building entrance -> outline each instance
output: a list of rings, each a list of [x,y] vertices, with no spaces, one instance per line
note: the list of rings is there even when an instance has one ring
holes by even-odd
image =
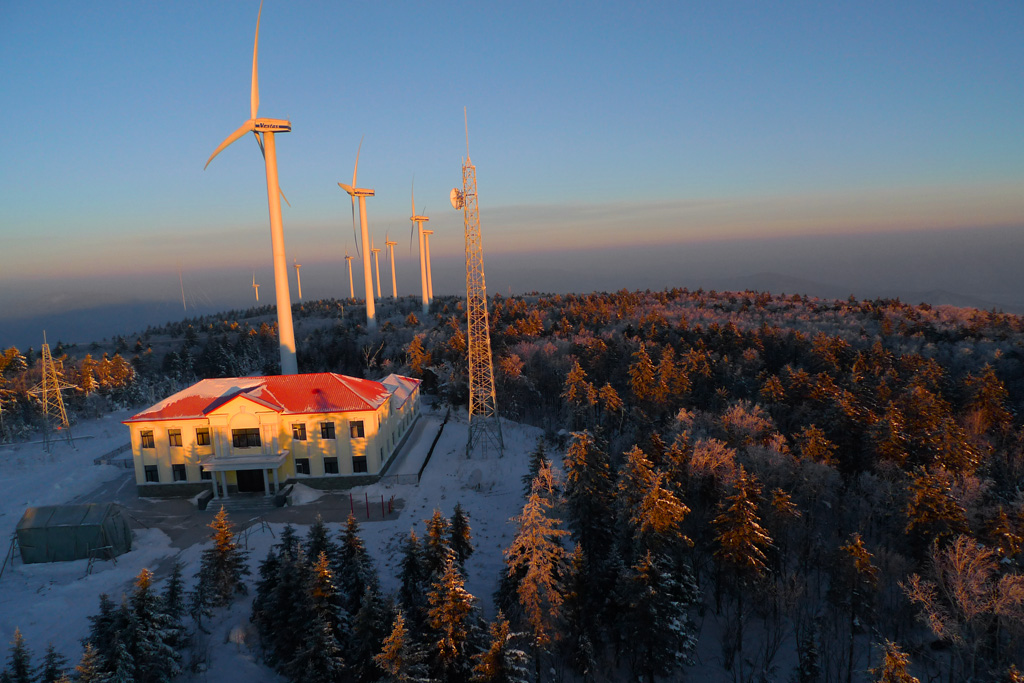
[[[263,470],[237,470],[236,473],[238,488],[238,492],[265,492],[263,474]]]

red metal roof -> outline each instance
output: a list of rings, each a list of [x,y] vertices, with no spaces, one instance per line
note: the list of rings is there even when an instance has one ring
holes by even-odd
[[[207,379],[177,393],[126,420],[125,423],[161,420],[201,418],[232,400],[243,397],[252,400],[273,410],[287,414],[313,414],[376,410],[387,400],[391,392],[379,382],[331,373],[311,373],[307,374],[258,377]]]

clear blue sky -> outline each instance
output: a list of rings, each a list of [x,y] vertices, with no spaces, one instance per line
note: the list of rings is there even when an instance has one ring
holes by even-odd
[[[417,282],[408,248],[410,184],[415,173],[418,204],[431,216],[433,254],[455,258],[463,249],[461,215],[448,207],[447,192],[460,182],[464,105],[469,109],[470,150],[478,171],[485,248],[496,257],[577,246],[609,248],[619,244],[680,245],[726,240],[916,230],[1024,225],[1024,3],[1016,2],[680,3],[354,3],[265,1],[260,34],[260,115],[291,119],[293,132],[277,136],[281,185],[293,206],[283,209],[287,251],[302,262],[306,296],[346,295],[343,253],[354,248],[348,199],[335,183],[350,180],[356,148],[364,135],[359,183],[377,190],[367,209],[372,235],[400,234],[399,288],[412,294]],[[6,122],[0,170],[0,319],[127,297],[177,298],[177,263],[197,288],[212,269],[255,271],[270,295],[270,251],[264,171],[254,140],[241,139],[202,171],[208,155],[248,117],[252,45],[258,2],[40,2],[0,3],[0,106]],[[249,303],[248,275],[206,280],[206,295]]]

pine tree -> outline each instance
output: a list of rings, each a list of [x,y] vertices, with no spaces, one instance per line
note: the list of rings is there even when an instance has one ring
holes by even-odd
[[[84,651],[79,664],[75,667],[76,679],[79,683],[99,683],[103,680],[102,664],[100,656],[97,650],[87,641],[84,645]]]
[[[833,603],[845,610],[848,615],[848,629],[849,633],[846,682],[851,683],[852,679],[856,629],[857,620],[870,617],[877,587],[878,571],[872,564],[872,555],[866,548],[859,534],[854,533],[847,544],[840,547],[840,555],[830,586],[829,597]]]
[[[797,635],[797,646],[798,666],[791,679],[791,683],[819,683],[821,676],[820,656],[818,651],[817,638],[817,626],[813,624],[808,627],[799,629]]]
[[[567,576],[563,586],[564,598],[562,609],[563,624],[562,631],[565,656],[574,670],[586,680],[590,679],[596,671],[597,664],[593,653],[593,643],[599,642],[602,619],[602,605],[605,601],[606,592],[594,582],[588,558],[578,542],[570,558]]]
[[[408,620],[414,631],[418,631],[423,626],[426,603],[424,595],[428,582],[429,575],[425,571],[422,553],[422,547],[414,530],[410,529],[409,535],[403,543],[401,565],[399,577],[400,585],[398,597],[398,602],[405,614],[409,615]]]
[[[144,568],[137,577],[129,603],[131,612],[132,638],[125,643],[132,655],[133,666],[133,677],[140,683],[169,683],[180,671],[180,655],[172,645],[179,640],[179,633],[164,610],[163,600],[152,590],[152,572]]]
[[[442,682],[459,683],[468,679],[471,666],[471,646],[474,636],[474,607],[475,599],[464,587],[464,579],[455,564],[453,555],[449,553],[442,572],[436,577],[427,596],[429,605],[427,622],[431,632],[429,640],[432,644],[428,654],[431,664],[431,673]]]
[[[374,587],[367,586],[361,601],[360,609],[352,621],[350,654],[351,666],[356,680],[362,683],[370,683],[379,679],[383,671],[377,666],[374,657],[381,651],[382,645],[388,634],[388,625],[393,621],[388,606]]]
[[[307,621],[314,615],[308,588],[311,570],[307,563],[301,546],[295,546],[295,555],[283,550],[278,558],[277,576],[272,590],[267,597],[262,634],[266,661],[280,670],[288,664],[299,650],[304,647],[303,636]]]
[[[185,599],[184,582],[182,576],[184,566],[181,561],[176,561],[172,567],[172,571],[162,595],[163,610],[169,621],[168,628],[174,631],[173,637],[168,642],[177,649],[183,646],[187,638],[181,619],[185,612]]]
[[[407,630],[403,612],[399,610],[396,614],[390,634],[384,640],[380,653],[374,656],[374,660],[378,668],[383,672],[382,683],[430,683],[426,663],[426,653]]]
[[[526,666],[526,654],[515,645],[516,634],[511,633],[509,623],[500,610],[489,628],[489,648],[473,657],[475,663],[472,673],[471,683],[529,683],[529,676]]]
[[[565,495],[568,514],[568,525],[587,557],[598,561],[608,557],[611,548],[614,525],[614,513],[611,506],[614,499],[614,481],[608,455],[588,431],[574,432],[563,462],[566,479],[565,486]]]
[[[203,598],[210,607],[221,607],[230,603],[236,595],[244,595],[248,590],[243,578],[250,573],[247,564],[247,552],[241,549],[235,541],[231,523],[223,506],[209,526],[213,531],[211,537],[215,546],[202,552],[200,571],[196,575],[200,584],[205,584],[209,592],[204,592]]]
[[[292,658],[282,670],[296,683],[334,683],[345,678],[347,671],[339,644],[332,631],[330,624],[320,615],[315,613],[303,626],[302,636]]]
[[[84,643],[89,643],[95,652],[102,669],[103,663],[113,658],[113,646],[118,626],[117,610],[115,605],[106,594],[100,594],[99,599],[99,613],[88,617],[90,624],[90,629]]]
[[[368,585],[379,592],[379,581],[375,567],[360,536],[358,522],[351,513],[347,519],[341,538],[337,561],[333,567],[334,575],[342,597],[342,604],[348,614],[353,615],[359,611],[361,600]]]
[[[460,503],[456,503],[450,525],[450,546],[455,554],[456,560],[460,567],[464,570],[466,560],[473,554],[474,550],[469,519]]]
[[[31,653],[24,641],[20,629],[16,628],[11,644],[7,667],[3,674],[10,683],[33,683],[34,679],[33,668],[31,664]]]
[[[542,466],[550,463],[546,450],[544,439],[540,437],[534,450],[530,453],[530,457],[528,471],[522,478],[524,486],[524,496],[528,496],[532,487],[533,481]]]
[[[47,647],[37,680],[38,683],[55,683],[68,672],[68,659],[56,651],[52,643],[49,643]]]
[[[326,526],[319,512],[310,527],[306,537],[305,549],[307,554],[307,559],[311,562],[315,562],[323,551],[332,561],[337,555],[338,549],[337,545],[331,540]]]
[[[942,546],[959,534],[967,533],[969,529],[965,511],[953,497],[950,492],[951,476],[942,470],[930,472],[920,468],[911,476],[909,488],[910,499],[907,504],[906,513],[908,521],[905,531],[911,537],[911,546],[917,556],[921,558],[934,542]]]
[[[887,640],[884,644],[884,658],[881,665],[870,670],[873,683],[920,683],[919,679],[913,676],[908,672],[909,662],[909,656],[902,652],[897,644]]]
[[[107,662],[107,671],[101,680],[105,683],[137,683],[134,674],[135,665],[127,643],[122,638],[119,633],[113,644],[113,652],[111,660]]]
[[[539,678],[540,657],[550,643],[563,599],[560,579],[566,564],[566,554],[560,539],[569,533],[559,528],[560,520],[549,518],[548,513],[555,501],[551,499],[554,478],[550,466],[542,466],[520,516],[514,518],[518,528],[512,543],[505,553],[509,576],[520,571],[522,576],[517,589],[518,600],[531,635],[535,652],[534,656]]]
[[[639,403],[645,403],[655,397],[657,386],[655,378],[655,368],[651,359],[646,350],[645,344],[641,342],[637,351],[632,354],[633,362],[628,369],[630,390],[635,398]]]
[[[431,581],[444,569],[444,564],[451,549],[450,522],[439,510],[435,509],[431,518],[426,521],[426,533],[424,541],[423,553],[424,567]]]

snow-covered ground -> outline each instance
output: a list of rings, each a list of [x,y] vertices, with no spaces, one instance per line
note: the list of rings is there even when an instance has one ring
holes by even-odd
[[[361,536],[377,564],[384,590],[396,591],[400,544],[412,527],[422,537],[423,523],[437,508],[448,517],[460,501],[469,516],[477,551],[469,560],[467,589],[478,598],[486,616],[494,616],[491,597],[503,567],[502,550],[510,544],[514,528],[509,519],[519,513],[523,500],[522,478],[541,432],[536,428],[503,422],[506,453],[504,458],[465,458],[467,426],[463,412],[453,411],[419,485],[376,485],[354,489],[353,495],[367,494],[370,500],[394,497],[403,503],[396,518],[362,523]],[[88,631],[88,617],[96,612],[101,592],[118,602],[142,568],[157,569],[157,579],[163,579],[173,559],[181,559],[190,585],[208,540],[177,548],[168,533],[182,539],[180,517],[164,533],[158,524],[135,531],[133,549],[113,562],[98,562],[87,576],[87,561],[26,565],[18,559],[6,568],[0,582],[0,655],[4,660],[15,629],[19,627],[38,660],[49,641],[75,664],[81,656],[80,640]],[[125,469],[94,465],[92,460],[126,443],[129,430],[119,423],[128,414],[116,414],[75,427],[77,445],[76,450],[59,441],[48,455],[40,444],[0,448],[0,531],[5,553],[25,507],[87,501],[80,498],[106,483],[127,477]],[[212,619],[212,631],[202,646],[209,668],[193,680],[219,680],[278,681],[276,674],[258,663],[249,629],[250,600],[244,598]],[[245,536],[253,577],[284,524],[252,524]],[[406,444],[408,462],[421,462],[442,423],[442,415],[425,407],[421,427]],[[336,494],[320,495],[300,488],[292,501],[312,511]],[[323,505],[325,520],[337,536],[345,517],[339,507]],[[212,518],[212,511],[188,516],[185,522],[203,528]],[[297,531],[304,535],[308,526],[296,524]]]

